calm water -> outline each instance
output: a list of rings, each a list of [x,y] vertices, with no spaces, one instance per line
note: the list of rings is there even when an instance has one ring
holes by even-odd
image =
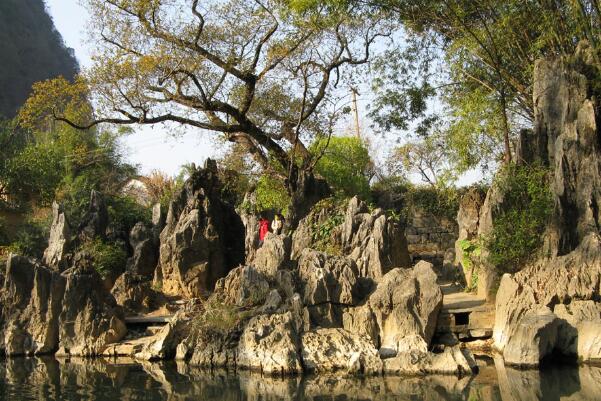
[[[248,400],[258,401],[281,400],[413,400],[517,401],[556,400],[601,400],[601,367],[555,367],[539,371],[522,371],[506,368],[489,360],[476,377],[459,379],[455,377],[433,376],[422,378],[379,377],[353,379],[331,376],[279,379],[267,378],[254,374],[241,374],[213,373],[190,368],[183,364],[169,363],[151,363],[137,364],[127,360],[110,361],[102,360],[82,360],[60,361],[52,359],[14,359],[0,362],[0,400],[88,400],[93,401],[142,400],[201,400],[205,401],[222,400]]]

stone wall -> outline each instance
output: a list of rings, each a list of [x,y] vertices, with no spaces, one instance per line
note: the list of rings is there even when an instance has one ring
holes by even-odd
[[[456,222],[443,217],[438,217],[420,209],[415,209],[410,212],[405,231],[409,252],[413,261],[424,260],[433,264],[437,270],[441,269],[447,260],[451,264],[454,257],[454,250],[455,242],[458,237],[458,228]]]

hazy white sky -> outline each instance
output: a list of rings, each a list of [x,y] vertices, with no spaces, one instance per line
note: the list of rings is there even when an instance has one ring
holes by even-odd
[[[168,129],[158,126],[146,126],[136,129],[135,133],[123,139],[126,148],[129,161],[140,166],[142,174],[146,174],[154,169],[158,169],[175,176],[181,165],[190,162],[202,164],[207,157],[217,155],[221,148],[214,144],[214,140],[210,134],[192,128],[183,136],[174,138]],[[81,66],[85,68],[91,63],[89,51],[86,42],[85,26],[89,17],[84,7],[80,6],[78,0],[45,0],[48,9],[54,21],[55,26],[62,36],[66,45],[74,49],[77,58]]]

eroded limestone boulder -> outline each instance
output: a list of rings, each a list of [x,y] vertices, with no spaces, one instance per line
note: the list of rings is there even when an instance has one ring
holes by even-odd
[[[52,209],[52,221],[50,230],[50,234],[48,242],[48,246],[44,252],[43,258],[42,260],[44,264],[58,270],[64,270],[68,262],[66,256],[69,250],[72,240],[71,235],[71,231],[64,212],[61,206],[57,202],[53,202]]]
[[[137,275],[126,270],[115,282],[110,292],[119,306],[120,304],[126,312],[131,314],[146,313],[158,307],[162,298],[161,294],[156,291],[152,288],[152,281],[146,276]]]
[[[302,335],[302,359],[305,370],[313,373],[340,371],[351,374],[355,373],[376,374],[381,373],[383,364],[374,345],[368,338],[352,333],[340,328],[325,328],[307,332]]]
[[[129,241],[134,253],[127,263],[127,270],[137,275],[152,278],[158,261],[158,244],[151,228],[146,227],[145,223],[139,222],[131,229],[129,236]]]
[[[147,361],[153,361],[173,358],[175,356],[177,347],[184,339],[188,333],[189,319],[183,312],[179,312],[174,316],[170,322],[166,325],[147,342],[143,346],[142,350],[138,352],[134,355],[135,359]]]
[[[290,259],[290,253],[291,241],[289,237],[285,235],[277,235],[269,232],[264,239],[263,244],[256,252],[253,264],[258,271],[267,277],[271,278],[275,278],[277,271],[286,267]]]
[[[3,342],[1,346],[7,356],[48,354],[54,352],[58,346],[59,336],[59,316],[61,311],[65,280],[58,272],[47,268],[33,260],[15,255],[10,255],[7,262],[4,286],[2,293],[2,324]]]
[[[591,300],[587,301],[572,301],[569,305],[561,304],[555,306],[554,312],[561,321],[557,347],[563,355],[574,357],[583,362],[596,362],[601,360],[601,304]]]
[[[389,357],[393,356],[404,347],[403,342],[407,336],[416,335],[421,337],[429,345],[435,330],[438,314],[442,305],[442,296],[432,264],[421,260],[413,269],[394,269],[384,275],[364,306],[347,310],[344,316],[344,327],[350,330],[358,330],[362,333],[371,334],[371,339],[378,348],[383,356]]]
[[[417,351],[419,350],[401,352],[395,358],[384,359],[384,372],[390,374],[405,375],[438,374],[470,375],[476,371],[476,362],[468,349],[462,349],[459,345],[451,347],[445,347],[443,351],[439,353]]]
[[[105,238],[107,229],[109,222],[109,216],[107,207],[103,197],[99,192],[92,190],[90,197],[89,207],[80,224],[77,231],[79,235],[80,240],[83,241],[93,240],[97,238]]]
[[[107,345],[121,340],[127,332],[123,319],[123,312],[114,299],[103,287],[101,278],[93,267],[89,258],[84,254],[77,254],[74,260],[74,266],[62,273],[65,281],[65,286],[59,320],[59,349],[56,355],[89,356],[100,355]]]
[[[215,288],[217,292],[223,293],[225,302],[232,305],[243,306],[253,302],[256,299],[265,297],[269,291],[270,286],[264,275],[251,266],[241,266],[230,271],[226,277],[218,281]]]
[[[383,209],[378,208],[370,212],[365,203],[354,196],[343,210],[333,205],[327,205],[311,212],[308,216],[301,220],[292,237],[292,259],[298,259],[305,248],[316,248],[315,231],[324,224],[331,224],[339,219],[341,223],[337,226],[333,227],[329,238],[320,240],[327,240],[334,249],[338,249],[342,256],[347,256],[355,261],[361,277],[367,277],[378,281],[386,272],[395,267],[409,267],[411,262],[407,246],[404,229],[395,219],[386,215]]]
[[[514,333],[510,338],[504,350],[503,355],[506,364],[510,365],[525,366],[537,366],[543,358],[551,355],[555,348],[558,341],[558,337],[560,322],[556,315],[552,313],[550,309],[545,307],[540,307],[528,311],[522,318]]]
[[[220,199],[220,183],[215,162],[209,159],[205,164],[205,168],[196,170],[190,177],[170,205],[165,227],[160,236],[160,251],[159,266],[156,271],[155,282],[165,294],[191,298],[208,295],[213,289],[217,280],[226,276],[230,269],[244,261],[244,226],[233,208]]]
[[[245,327],[237,347],[237,365],[241,368],[259,371],[266,374],[281,374],[298,373],[302,371],[299,355],[299,336],[297,321],[291,311],[282,314],[260,315],[252,318]]]
[[[408,251],[404,230],[393,218],[387,217],[382,209],[376,209],[370,213],[365,203],[354,197],[349,201],[342,225],[342,245],[343,253],[356,261],[361,277],[369,277],[377,281],[393,267],[408,267],[411,263]]]

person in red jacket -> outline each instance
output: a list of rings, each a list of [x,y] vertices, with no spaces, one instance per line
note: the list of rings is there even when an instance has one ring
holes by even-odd
[[[263,243],[265,237],[269,231],[269,222],[266,218],[262,216],[259,221],[259,247],[261,247]]]

